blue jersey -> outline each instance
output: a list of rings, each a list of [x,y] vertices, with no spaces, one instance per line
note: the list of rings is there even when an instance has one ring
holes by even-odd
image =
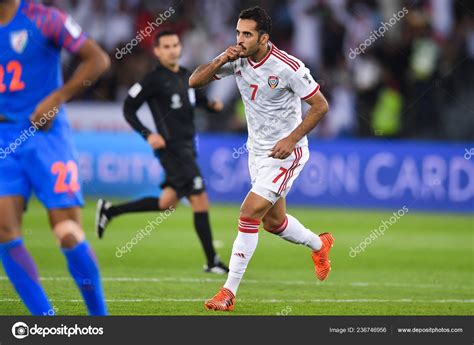
[[[78,52],[86,40],[86,36],[72,18],[55,8],[44,6],[31,1],[22,0],[16,14],[8,24],[0,27],[0,116],[17,123],[27,123],[37,104],[49,94],[63,85],[60,58],[61,49],[64,48],[72,53]],[[56,120],[62,121],[66,119],[62,108]]]
[[[8,24],[0,27],[0,120],[0,185],[0,197],[21,196],[27,202],[33,192],[48,209],[76,207],[83,205],[77,156],[71,137],[71,131],[63,109],[52,109],[56,117],[49,131],[36,130],[31,124],[29,119],[38,104],[48,95],[63,85],[60,60],[62,47],[72,53],[78,52],[87,39],[78,25],[68,16],[57,9],[43,6],[31,1],[22,0],[16,14]]]

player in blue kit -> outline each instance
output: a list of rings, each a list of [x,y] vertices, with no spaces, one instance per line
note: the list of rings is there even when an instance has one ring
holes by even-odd
[[[72,18],[55,8],[43,6],[32,1],[20,0],[0,0],[0,258],[7,276],[26,306],[33,315],[50,315],[52,307],[39,280],[38,269],[23,243],[21,231],[22,216],[30,196],[33,191],[48,211],[50,225],[65,256],[69,270],[83,296],[89,315],[106,315],[107,311],[104,299],[98,265],[93,251],[87,242],[82,228],[80,208],[83,204],[76,154],[71,138],[71,131],[62,104],[94,82],[111,65],[108,56],[97,44],[86,36]],[[60,60],[62,47],[79,57],[81,63],[70,80],[63,84]]]

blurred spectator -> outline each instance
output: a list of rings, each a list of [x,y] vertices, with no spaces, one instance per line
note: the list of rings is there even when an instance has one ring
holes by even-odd
[[[120,0],[117,5],[113,10],[112,15],[107,15],[107,18],[105,22],[105,25],[107,32],[105,36],[104,41],[105,48],[111,51],[116,47],[118,43],[127,41],[136,34],[135,30],[135,18],[126,0]]]

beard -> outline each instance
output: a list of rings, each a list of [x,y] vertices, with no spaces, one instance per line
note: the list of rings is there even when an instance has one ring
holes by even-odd
[[[242,48],[241,57],[245,57],[244,58],[254,55],[253,54],[249,49],[244,47],[244,46],[241,45]]]

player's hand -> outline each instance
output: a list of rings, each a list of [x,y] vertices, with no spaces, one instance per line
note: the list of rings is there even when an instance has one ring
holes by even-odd
[[[164,139],[161,135],[156,133],[152,133],[147,137],[147,141],[152,148],[152,149],[156,150],[165,148],[166,147],[166,143]]]
[[[222,102],[219,100],[213,100],[208,103],[208,108],[209,110],[214,112],[218,112],[222,111],[223,107],[224,107],[223,102]]]
[[[238,59],[241,55],[243,51],[242,47],[239,45],[235,45],[228,47],[221,56],[224,60],[224,63],[231,62],[232,62]]]
[[[60,108],[64,101],[59,92],[53,92],[45,98],[38,104],[33,113],[30,117],[30,122],[38,129],[46,131],[49,130]]]
[[[270,157],[277,159],[285,159],[291,155],[294,149],[297,142],[298,141],[294,139],[290,136],[287,137],[277,142],[277,144],[273,147],[269,156]]]

